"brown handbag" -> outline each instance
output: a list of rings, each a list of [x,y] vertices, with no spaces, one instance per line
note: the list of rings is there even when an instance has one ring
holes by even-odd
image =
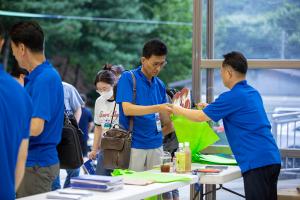
[[[129,165],[131,149],[132,134],[133,126],[133,117],[130,117],[130,119],[129,130],[122,129],[119,125],[115,125],[108,130],[108,131],[104,133],[102,138],[101,141],[101,149],[103,152],[103,164],[104,168],[109,169],[117,169],[115,168],[124,169],[128,169]],[[133,83],[133,102],[135,105],[136,93],[136,82],[134,74],[130,71],[132,77]],[[112,116],[110,125],[111,124],[112,125],[113,118],[113,114]],[[113,113],[114,113],[116,106],[116,102],[114,108]]]

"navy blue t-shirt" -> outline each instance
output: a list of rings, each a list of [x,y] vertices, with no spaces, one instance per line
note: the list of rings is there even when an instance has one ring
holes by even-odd
[[[25,88],[31,97],[33,104],[33,113],[32,118],[40,118],[45,120],[44,129],[39,136],[31,136],[29,143],[29,149],[27,161],[26,166],[31,167],[36,165],[44,167],[53,165],[59,163],[56,147],[59,142],[60,142],[63,125],[64,113],[64,99],[63,88],[62,84],[61,79],[58,73],[48,61],[45,61],[34,69],[25,79]]]
[[[82,113],[79,123],[79,128],[83,131],[84,135],[84,141],[87,141],[89,137],[88,138],[88,133],[89,123],[93,122],[93,117],[91,112],[88,108],[84,107],[82,107]]]
[[[139,116],[135,116],[133,122],[133,130],[132,147],[139,149],[151,149],[161,147],[162,143],[162,132],[157,130],[155,114],[149,114],[147,115]],[[141,67],[137,67],[139,68],[131,71],[134,73],[136,80],[136,105],[148,106],[153,105],[161,104],[167,102],[166,97],[166,90],[164,85],[162,81],[157,77],[153,77],[151,81],[148,80],[141,70]],[[119,105],[119,119],[120,125],[128,130],[129,126],[129,117],[125,116],[123,110],[122,106],[122,102],[133,102],[133,85],[131,73],[127,71],[128,72],[124,72],[119,80],[117,88],[117,94],[116,101]]]
[[[207,106],[203,111],[209,118],[216,122],[222,119],[229,144],[238,163],[243,173],[249,170],[273,164],[280,164],[281,160],[279,151],[271,132],[271,126],[268,120],[263,104],[262,99],[258,91],[249,85],[245,79],[235,85],[231,90],[222,94],[212,103]]]
[[[1,162],[0,167],[0,199],[10,200],[11,199],[15,199],[15,172],[17,161],[19,147],[23,139],[29,139],[30,122],[32,113],[32,104],[31,100],[29,96],[21,85],[9,75],[7,73],[0,69],[0,153],[0,158]]]

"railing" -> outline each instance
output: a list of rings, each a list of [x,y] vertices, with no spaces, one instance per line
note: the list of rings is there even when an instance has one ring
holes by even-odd
[[[272,129],[273,134],[278,146],[284,150],[281,154],[283,161],[283,169],[293,169],[300,168],[300,111],[289,111],[285,110],[281,114],[279,109],[275,114],[272,115]]]
[[[300,178],[300,111],[292,111],[297,109],[293,109],[289,110],[285,109],[280,110],[280,109],[275,111],[278,112],[272,115],[272,130],[275,139],[280,150],[281,155],[282,159],[282,167],[280,179]],[[232,155],[232,151],[228,145],[212,145],[203,150],[201,153],[208,154],[223,154]]]

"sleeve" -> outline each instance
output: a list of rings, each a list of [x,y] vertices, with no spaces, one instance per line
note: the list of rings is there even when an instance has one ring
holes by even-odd
[[[167,95],[165,86],[163,84],[162,91],[162,103],[168,103]]]
[[[84,104],[84,103],[78,92],[76,88],[72,86],[71,88],[70,99],[71,100],[69,100],[72,111],[74,112]]]
[[[25,116],[26,117],[24,121],[25,121],[25,125],[23,133],[23,137],[21,138],[26,139],[28,139],[30,135],[31,118],[32,118],[33,107],[31,99],[26,93],[25,95],[26,109],[27,113],[26,111]]]
[[[124,72],[119,80],[117,85],[117,89],[116,102],[119,104],[123,102],[132,102],[133,100],[133,83],[132,78],[130,72],[126,71],[128,72]]]
[[[93,119],[91,111],[88,109],[87,112],[88,110],[87,114],[88,112],[88,122],[93,122]]]
[[[239,98],[237,97],[236,97],[229,92],[224,92],[226,93],[221,94],[215,101],[203,109],[203,112],[211,119],[215,122],[219,121],[219,120],[224,118],[234,112],[240,109],[241,107],[241,100],[236,100]]]
[[[54,94],[52,93],[51,84],[47,83],[50,81],[40,81],[38,82],[37,82],[32,90],[32,95],[33,112],[32,117],[35,118],[40,118],[46,120],[44,121],[49,121],[51,118],[51,106],[52,108],[51,102],[51,98]]]
[[[94,124],[100,126],[101,126],[101,122],[99,116],[99,105],[100,107],[98,100],[98,98],[95,103],[94,114]]]

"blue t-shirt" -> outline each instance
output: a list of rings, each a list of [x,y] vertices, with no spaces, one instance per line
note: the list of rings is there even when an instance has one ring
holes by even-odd
[[[84,135],[84,141],[87,141],[89,137],[88,138],[88,133],[89,123],[93,122],[93,117],[91,112],[88,108],[84,107],[82,107],[82,113],[79,123],[79,128],[83,131]]]
[[[157,130],[155,115],[155,113],[141,116],[135,116],[133,122],[133,128],[132,147],[139,149],[151,149],[161,147],[162,143],[162,132]],[[162,81],[157,77],[153,77],[151,81],[148,80],[141,70],[141,67],[137,67],[139,68],[131,71],[134,73],[136,80],[136,105],[148,106],[153,105],[161,104],[167,102],[166,97],[166,90],[164,85]],[[133,85],[131,73],[127,71],[128,72],[124,72],[119,80],[117,88],[117,93],[116,102],[119,103],[119,117],[120,125],[128,130],[129,126],[129,117],[124,115],[122,106],[122,102],[133,102]]]
[[[29,167],[37,165],[44,167],[53,165],[59,163],[56,147],[59,142],[60,142],[63,125],[64,113],[64,101],[63,88],[62,84],[61,79],[58,73],[48,61],[45,61],[34,69],[25,79],[25,88],[31,97],[33,104],[33,113],[32,118],[40,118],[45,120],[44,129],[40,135],[35,137],[33,136],[30,137],[29,145],[29,149],[27,161],[26,166]]]
[[[280,164],[281,160],[279,151],[271,132],[271,126],[268,120],[263,104],[262,99],[258,91],[249,85],[245,79],[235,85],[231,90],[222,94],[212,103],[203,110],[206,115],[211,119],[216,122],[222,119],[228,141],[242,172],[243,173],[249,170],[273,164]]]
[[[19,147],[23,139],[28,139],[29,135],[31,115],[32,115],[32,103],[30,97],[17,81],[16,81],[9,75],[7,73],[0,69],[0,153],[0,158],[1,162],[0,167],[0,199],[10,200],[11,199],[15,199],[15,172],[17,161]]]

